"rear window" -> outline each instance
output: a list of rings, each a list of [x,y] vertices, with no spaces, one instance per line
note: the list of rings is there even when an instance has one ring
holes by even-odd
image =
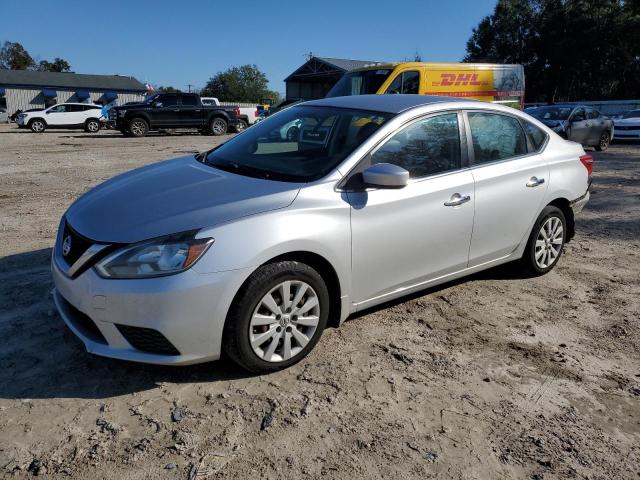
[[[529,122],[524,121],[525,128],[533,144],[534,148],[536,152],[540,150],[543,146],[547,138],[547,134],[541,129],[535,125]]]
[[[182,99],[182,105],[187,106],[197,106],[197,100],[195,96],[183,96]]]
[[[393,70],[389,69],[377,69],[375,70],[367,70],[349,73],[344,74],[341,78],[328,93],[325,97],[331,97],[357,95],[376,94]]]

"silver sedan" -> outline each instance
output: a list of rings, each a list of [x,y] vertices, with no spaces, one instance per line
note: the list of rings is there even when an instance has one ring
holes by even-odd
[[[146,166],[111,179],[80,197],[62,217],[52,260],[55,301],[62,318],[93,354],[157,364],[188,364],[218,359],[224,352],[249,371],[268,372],[288,367],[310,353],[327,325],[339,326],[353,312],[513,260],[529,275],[546,274],[558,263],[565,243],[574,235],[574,217],[588,200],[592,160],[579,145],[563,139],[531,116],[507,107],[485,103],[415,95],[375,95],[332,98],[303,103],[277,113],[211,151]],[[297,125],[294,133],[282,135],[284,126]]]

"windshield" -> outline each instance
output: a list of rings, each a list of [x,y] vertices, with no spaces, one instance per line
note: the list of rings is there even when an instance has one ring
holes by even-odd
[[[370,70],[358,71],[344,74],[341,78],[328,93],[326,97],[348,96],[353,95],[376,94],[382,85],[389,76],[392,70],[390,69],[379,69],[375,70]]]
[[[302,105],[289,108],[267,118],[209,153],[204,160],[204,163],[223,170],[243,175],[274,180],[294,182],[306,182],[316,180],[331,172],[336,166],[369,137],[393,115],[386,113],[328,107]]]
[[[622,115],[621,119],[636,118],[640,118],[640,110],[632,110]]]
[[[158,98],[160,94],[155,94],[147,98],[144,102],[145,103],[152,103]]]
[[[541,120],[567,120],[573,110],[573,107],[555,106],[549,106],[545,107],[540,107],[536,108],[528,113],[534,117]]]

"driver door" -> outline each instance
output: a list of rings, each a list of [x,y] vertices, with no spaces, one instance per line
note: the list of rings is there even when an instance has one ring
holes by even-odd
[[[586,144],[588,142],[590,131],[588,120],[586,117],[586,113],[584,108],[580,107],[573,111],[570,117],[570,130],[569,140],[582,144]]]
[[[47,111],[46,119],[47,125],[57,126],[68,125],[69,106],[64,104],[54,106]]]
[[[421,118],[404,127],[370,154],[358,170],[375,163],[392,163],[410,171],[409,184],[401,189],[370,189],[346,192],[351,208],[353,301],[361,308],[397,293],[463,269],[467,267],[474,215],[474,179],[466,166],[466,143],[460,133],[461,117],[456,111]]]

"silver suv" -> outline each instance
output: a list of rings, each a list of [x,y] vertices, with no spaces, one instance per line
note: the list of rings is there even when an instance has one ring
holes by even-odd
[[[518,261],[523,270],[535,276],[549,272],[559,260],[564,243],[574,235],[574,216],[587,203],[592,161],[580,145],[565,141],[531,116],[500,105],[415,95],[372,95],[329,98],[300,104],[279,112],[209,152],[146,166],[109,180],[80,197],[62,217],[52,261],[56,304],[64,320],[91,352],[109,357],[161,364],[186,364],[218,359],[223,351],[249,371],[265,372],[284,368],[302,359],[318,341],[326,325],[339,325],[353,312],[506,262]]]

